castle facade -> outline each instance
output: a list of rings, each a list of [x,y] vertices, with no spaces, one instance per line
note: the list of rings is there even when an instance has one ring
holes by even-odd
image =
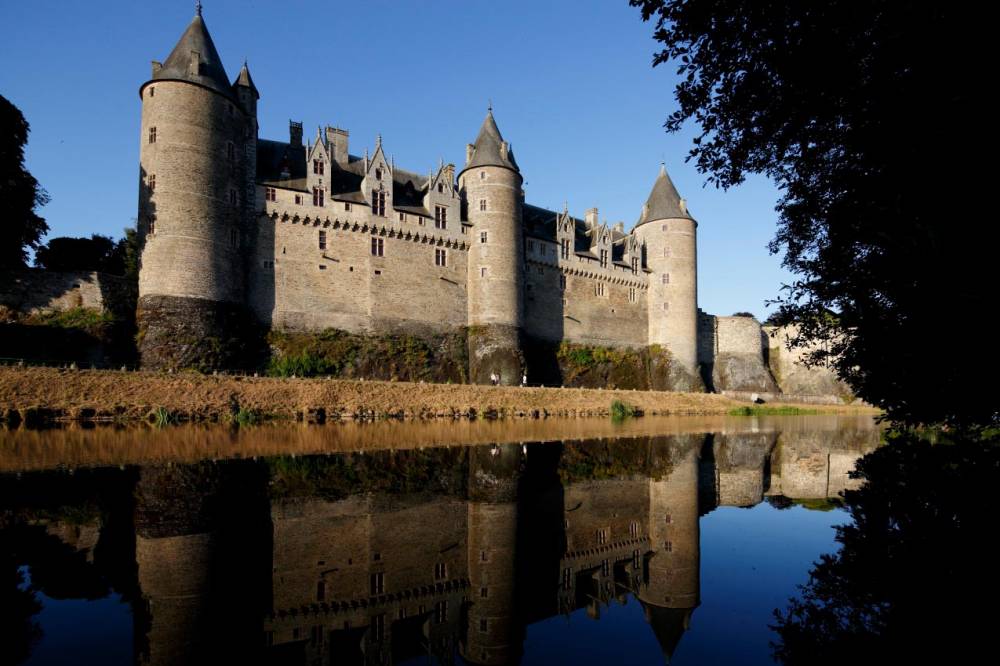
[[[656,345],[670,352],[677,389],[698,386],[697,225],[662,167],[633,230],[599,221],[596,207],[579,217],[526,203],[521,170],[490,109],[460,169],[443,163],[423,174],[401,168],[388,156],[380,138],[361,156],[350,154],[347,130],[326,126],[307,139],[300,123],[291,122],[288,141],[258,139],[257,106],[260,96],[245,63],[234,81],[228,77],[199,10],[166,61],[153,63],[152,77],[139,88],[142,102],[139,223],[143,244],[139,289],[140,351],[147,366],[170,366],[178,359],[152,351],[152,341],[172,340],[185,349],[207,338],[234,336],[251,323],[281,329],[423,333],[466,327],[478,337],[470,346],[470,380],[484,383],[495,371],[504,383],[519,383],[524,367],[522,347],[525,338],[631,348]]]

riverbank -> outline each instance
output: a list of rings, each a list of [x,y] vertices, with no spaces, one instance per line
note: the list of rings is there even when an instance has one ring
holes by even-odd
[[[0,367],[0,419],[9,422],[63,420],[133,420],[210,421],[269,418],[320,421],[339,419],[406,418],[523,418],[609,416],[612,402],[620,401],[647,415],[722,415],[749,403],[717,394],[538,387],[499,387],[474,385],[202,375],[198,374]],[[868,407],[800,405],[812,413],[837,414],[874,414]],[[788,403],[769,403],[769,406],[796,406]]]

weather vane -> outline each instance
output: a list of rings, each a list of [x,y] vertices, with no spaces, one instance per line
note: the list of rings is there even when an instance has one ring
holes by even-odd
[[[196,0],[196,12],[197,16],[201,16],[202,14],[202,4],[201,0]]]

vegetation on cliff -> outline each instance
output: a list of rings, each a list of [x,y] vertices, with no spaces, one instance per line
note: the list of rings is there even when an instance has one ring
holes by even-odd
[[[466,379],[467,357],[465,337],[462,331],[419,337],[412,335],[360,335],[334,329],[328,329],[318,333],[273,331],[267,336],[272,354],[267,369],[269,375],[281,377],[335,376],[341,378],[356,378],[445,383],[463,383]]]

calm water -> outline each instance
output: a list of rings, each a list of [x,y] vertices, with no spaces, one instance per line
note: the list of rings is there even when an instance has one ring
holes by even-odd
[[[858,458],[878,446],[879,433],[870,419],[854,417],[636,419],[620,426],[603,421],[264,427],[236,430],[221,428],[109,429],[0,432],[0,543],[5,660],[29,664],[340,663],[635,664],[771,663],[773,609],[784,607],[819,555],[836,550],[833,527],[847,519],[830,499],[854,482],[846,476]]]

